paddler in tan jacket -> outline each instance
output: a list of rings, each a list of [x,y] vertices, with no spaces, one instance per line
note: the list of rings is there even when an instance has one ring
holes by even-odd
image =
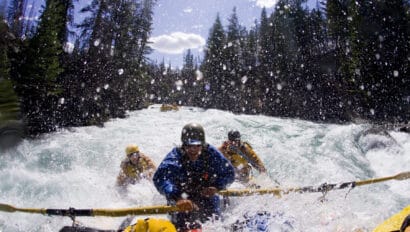
[[[236,179],[243,183],[248,183],[251,178],[251,171],[252,167],[259,171],[261,173],[266,173],[266,169],[263,163],[258,156],[254,151],[249,143],[241,141],[241,135],[239,131],[230,131],[228,134],[228,140],[223,143],[219,149],[223,154],[231,163],[234,166]]]
[[[134,184],[138,182],[144,178],[151,180],[153,175],[156,170],[156,167],[153,161],[149,157],[142,153],[140,151],[137,145],[132,144],[127,146],[126,150],[126,158],[122,161],[120,166],[121,168],[120,172],[117,178],[117,186],[125,187],[129,184]]]

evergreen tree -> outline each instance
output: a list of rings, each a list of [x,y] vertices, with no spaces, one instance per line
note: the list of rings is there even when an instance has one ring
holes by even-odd
[[[104,102],[105,94],[111,90],[106,91],[110,86],[110,81],[114,72],[112,54],[112,46],[114,38],[114,31],[115,25],[113,21],[113,10],[116,8],[114,2],[107,0],[94,0],[80,11],[83,13],[88,13],[90,16],[86,18],[79,26],[82,30],[81,36],[85,41],[83,45],[86,52],[85,55],[82,69],[84,70],[80,77],[81,88],[77,89],[77,94],[83,98],[81,111],[84,120],[87,124],[91,125],[95,124],[100,125],[109,118],[110,110]]]
[[[224,102],[223,95],[220,93],[224,91],[223,87],[226,69],[224,51],[226,40],[225,32],[221,23],[220,18],[218,14],[214,23],[210,31],[207,42],[205,51],[204,58],[201,69],[203,73],[206,84],[205,86],[204,107],[213,108],[219,108],[223,106],[221,103]]]
[[[146,74],[145,67],[148,61],[146,56],[151,53],[152,49],[148,45],[148,39],[150,36],[152,30],[153,8],[156,1],[150,0],[137,1],[133,0],[128,4],[129,8],[130,24],[122,24],[119,28],[127,29],[128,33],[121,36],[128,42],[125,42],[127,50],[123,50],[121,54],[128,54],[117,60],[122,62],[118,66],[125,66],[129,68],[128,76],[124,76],[125,82],[124,95],[126,96],[126,100],[124,103],[124,108],[137,109],[147,105],[145,104],[147,93],[146,89],[150,86],[150,79]]]
[[[243,67],[242,76],[240,80],[241,87],[238,93],[241,94],[240,103],[239,105],[243,108],[245,113],[260,113],[261,111],[262,97],[264,89],[259,77],[257,76],[258,60],[258,39],[256,26],[255,28],[251,28],[248,34],[245,29],[242,29],[241,36],[241,46],[242,54],[241,67]],[[257,25],[256,21],[254,25]]]
[[[138,1],[134,0],[122,1],[105,0],[103,1],[94,1],[82,10],[84,12],[91,12],[90,17],[85,19],[81,25],[83,38],[87,41],[83,46],[87,48],[86,61],[86,77],[84,80],[86,88],[93,90],[99,90],[91,95],[86,96],[87,102],[85,111],[88,112],[87,117],[90,122],[100,123],[111,117],[124,117],[126,109],[138,109],[144,105],[148,94],[146,89],[149,89],[150,81],[143,67],[146,61],[146,56],[151,50],[147,45],[149,36],[151,32],[152,16],[152,11],[155,1],[149,0]]]
[[[292,88],[295,78],[294,73],[297,55],[297,42],[295,38],[295,28],[293,22],[294,19],[291,14],[293,9],[287,0],[280,0],[277,5],[275,11],[271,16],[271,20],[273,27],[273,46],[274,50],[269,54],[273,57],[271,72],[271,75],[266,77],[264,81],[266,83],[271,87],[267,93],[267,101],[265,104],[268,112],[274,115],[290,116],[293,113],[290,107],[294,104],[297,99],[293,98]]]
[[[337,79],[337,72],[338,68],[335,60],[334,47],[328,45],[331,44],[330,40],[326,34],[326,20],[322,12],[319,8],[310,11],[310,16],[308,20],[308,31],[310,39],[309,48],[310,56],[305,65],[309,71],[309,75],[306,76],[306,88],[305,90],[308,94],[308,100],[305,105],[305,113],[310,119],[327,121],[334,120],[347,120],[343,115],[340,83]]]
[[[58,106],[59,94],[61,90],[57,83],[57,79],[63,70],[59,61],[59,57],[62,52],[62,45],[60,39],[60,34],[65,28],[66,11],[60,1],[56,0],[47,0],[45,7],[40,19],[41,20],[35,35],[29,42],[29,46],[25,52],[25,59],[17,79],[17,91],[22,98],[23,106],[23,113],[26,119],[29,132],[31,134],[53,131],[58,125]]]
[[[268,16],[267,18],[266,8],[263,8],[261,14],[260,24],[258,32],[259,32],[258,39],[259,46],[258,57],[260,63],[259,67],[261,76],[265,76],[269,75],[271,67],[272,62],[273,42],[273,27],[272,29],[273,24],[270,22]]]
[[[155,103],[168,103],[168,104],[172,103],[177,102],[173,93],[173,89],[175,82],[171,77],[172,77],[171,73],[172,71],[170,66],[166,66],[164,60],[159,64],[151,64],[148,69],[149,73],[148,74],[152,79],[150,80],[150,84],[148,89],[148,93],[150,102]]]
[[[8,18],[8,20],[10,23],[11,32],[16,36],[20,38],[23,36],[24,23],[23,16],[24,18],[25,7],[26,1],[22,0],[12,0],[10,3]]]
[[[10,79],[10,70],[11,64],[8,55],[9,48],[12,48],[15,38],[13,34],[9,32],[8,25],[4,22],[4,18],[2,14],[0,14],[0,128],[7,123],[12,120],[17,120],[21,117],[19,116],[20,111],[18,98],[14,90],[12,83]]]
[[[194,61],[193,54],[192,54],[190,49],[188,49],[186,54],[184,58],[183,66],[181,72],[181,87],[183,94],[183,99],[180,100],[186,105],[193,105],[195,100],[194,99],[196,95],[196,90],[197,84],[195,76]]]
[[[375,38],[374,45],[377,49],[374,56],[378,62],[372,62],[372,71],[379,75],[379,79],[375,81],[374,86],[371,91],[374,98],[375,113],[376,117],[383,120],[396,121],[404,121],[403,115],[410,113],[401,106],[405,106],[405,100],[410,92],[408,87],[410,82],[408,61],[409,49],[407,42],[409,37],[409,33],[407,29],[407,19],[404,0],[388,0],[384,1],[376,1],[375,16],[380,27],[377,38]]]
[[[236,11],[236,8],[234,8],[232,14],[228,20],[228,25],[226,33],[226,47],[224,51],[224,55],[225,57],[223,65],[224,65],[224,75],[221,76],[221,86],[222,90],[220,93],[223,99],[222,106],[223,109],[229,109],[238,112],[241,110],[238,104],[240,100],[240,94],[242,71],[242,60],[241,39],[241,27],[239,23]]]
[[[358,94],[360,95],[356,89],[355,71],[351,64],[352,58],[351,54],[352,44],[350,41],[356,37],[355,28],[353,18],[354,10],[348,9],[350,4],[355,4],[354,1],[342,0],[330,0],[326,2],[326,12],[329,43],[329,51],[324,58],[327,60],[334,60],[335,62],[334,66],[329,70],[335,81],[332,81],[334,88],[338,92],[334,92],[341,98],[339,105],[342,109],[344,115],[341,117],[349,120],[358,117],[359,104],[356,99]]]
[[[273,34],[274,26],[272,19],[267,17],[266,8],[263,8],[261,14],[260,25],[258,31],[258,49],[257,53],[258,57],[258,74],[260,81],[262,83],[260,90],[259,98],[262,104],[262,111],[266,112],[270,112],[270,106],[272,101],[271,96],[273,96],[273,80],[270,78],[273,78],[273,60],[275,55],[274,46]]]
[[[408,52],[402,47],[405,42],[407,37],[406,24],[406,17],[403,1],[371,1],[358,4],[350,4],[349,12],[352,16],[350,39],[352,46],[352,51],[350,65],[350,70],[353,74],[355,78],[355,90],[357,93],[355,101],[360,107],[361,116],[375,120],[383,120],[394,117],[397,110],[394,106],[402,105],[404,96],[399,87],[401,83],[405,83],[407,78],[400,75],[408,70],[402,66],[403,60],[400,59],[407,56]]]

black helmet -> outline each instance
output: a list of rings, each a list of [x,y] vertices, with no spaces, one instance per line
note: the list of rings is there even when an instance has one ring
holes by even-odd
[[[205,143],[205,133],[203,128],[200,124],[196,123],[190,123],[188,124],[187,124],[183,127],[181,135],[181,140],[184,146],[185,145],[204,145]]]
[[[232,141],[240,141],[241,139],[241,137],[240,132],[235,130],[236,131],[229,131],[228,134],[228,139]]]

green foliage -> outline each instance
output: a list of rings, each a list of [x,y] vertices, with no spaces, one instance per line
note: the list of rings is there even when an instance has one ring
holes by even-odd
[[[0,124],[12,120],[18,120],[20,115],[19,116],[20,110],[17,96],[15,93],[12,84],[10,80],[2,79],[0,79]]]
[[[7,24],[2,20],[2,17],[0,17],[0,124],[4,123],[11,120],[18,120],[20,111],[18,98],[15,92],[12,84],[10,80],[10,70],[11,64],[8,55],[9,47],[11,47],[13,36],[9,31]]]
[[[201,69],[204,75],[207,87],[203,103],[205,107],[221,107],[220,103],[224,101],[223,97],[220,94],[223,81],[220,79],[223,79],[225,74],[226,66],[224,67],[225,60],[224,53],[224,48],[226,44],[226,36],[219,15],[217,15],[216,19],[211,29],[207,42],[204,58]]]
[[[22,100],[22,112],[28,126],[29,133],[35,134],[44,132],[53,131],[58,124],[58,97],[62,90],[56,80],[63,71],[62,65],[60,63],[60,56],[62,52],[61,34],[65,29],[66,9],[60,1],[56,0],[48,0],[45,7],[39,23],[38,29],[33,38],[29,41],[27,46],[20,55],[22,58],[20,62],[14,65],[20,65],[21,68],[17,69],[14,79],[16,83],[16,89]]]
[[[261,10],[260,21],[255,20],[255,27],[248,29],[240,25],[235,7],[224,28],[218,14],[209,33],[202,63],[188,50],[184,55],[183,69],[172,69],[170,65],[150,63],[146,56],[151,52],[148,40],[152,31],[153,8],[156,2],[152,0],[93,0],[81,10],[89,16],[78,25],[82,32],[76,43],[73,54],[63,53],[62,46],[70,32],[67,27],[72,21],[73,1],[47,0],[40,22],[33,36],[0,51],[0,74],[7,77],[0,83],[5,108],[10,109],[14,118],[19,103],[8,78],[12,80],[19,97],[22,101],[22,116],[27,121],[31,133],[53,131],[57,126],[101,125],[110,118],[126,116],[127,110],[135,110],[153,103],[172,103],[230,110],[234,112],[253,113],[326,121],[344,121],[359,117],[374,120],[404,120],[409,118],[409,46],[410,19],[408,2],[403,0],[381,1],[365,1],[329,0],[322,4],[324,9],[305,9],[306,0],[280,0],[269,15],[266,9]],[[13,16],[19,12],[18,1],[14,1]]]

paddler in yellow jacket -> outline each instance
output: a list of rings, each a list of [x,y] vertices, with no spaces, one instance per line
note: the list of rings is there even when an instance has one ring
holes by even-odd
[[[156,166],[152,160],[147,156],[145,154],[141,153],[137,145],[132,144],[127,146],[125,151],[126,153],[126,158],[122,161],[120,166],[121,168],[120,172],[117,178],[117,186],[125,187],[129,184],[134,184],[138,182],[144,178],[151,180],[153,175],[156,170]]]
[[[260,159],[254,151],[249,143],[241,141],[241,135],[239,131],[230,131],[228,134],[228,140],[223,143],[219,149],[223,154],[231,163],[234,166],[236,179],[243,183],[248,183],[251,178],[251,171],[252,167],[256,169],[261,173],[266,173],[266,169],[264,165]]]

